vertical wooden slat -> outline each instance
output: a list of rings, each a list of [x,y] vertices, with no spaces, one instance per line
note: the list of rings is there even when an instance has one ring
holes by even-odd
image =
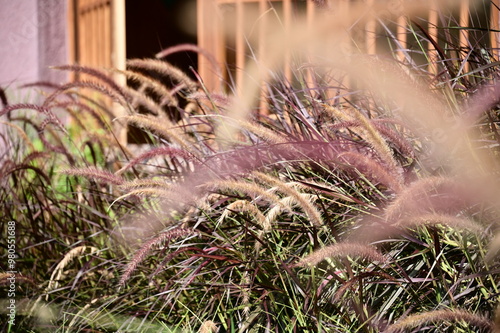
[[[82,65],[94,67],[111,67],[122,70],[125,69],[126,63],[125,4],[125,0],[67,0],[71,3],[73,10],[74,34],[73,59]],[[126,126],[116,122],[116,134],[121,143],[126,143]],[[117,117],[123,115],[124,111],[122,107],[114,104],[112,107]],[[126,85],[126,81],[124,76],[116,74],[115,79],[118,84]],[[79,79],[86,80],[85,75],[80,75]]]
[[[223,24],[215,23],[213,29],[213,33],[215,38],[213,40],[213,46],[215,49],[214,53],[216,56],[220,65],[224,67],[227,63],[227,53],[228,47],[225,33],[223,28]],[[225,69],[221,74],[223,77],[218,78],[212,64],[210,64],[210,70],[211,80],[216,82],[212,89],[222,90],[223,83],[225,78],[224,75],[228,73]],[[218,9],[216,8],[216,9],[218,13]]]
[[[244,17],[244,5],[243,0],[236,0],[236,82],[238,94],[240,97],[243,90],[245,63],[245,43],[244,26],[245,22]]]
[[[122,70],[126,69],[126,39],[125,6],[125,0],[111,0],[111,46],[112,52],[111,56],[112,66],[117,69]]]
[[[365,44],[366,52],[369,54],[375,54],[376,52],[376,21],[374,17],[370,17],[365,27]],[[373,7],[374,1],[375,0],[368,0],[367,3],[368,7]]]
[[[343,56],[350,56],[352,53],[352,40],[351,35],[352,31],[351,27],[346,26],[346,31],[342,31],[343,35],[340,41],[341,52],[343,53]],[[339,0],[339,4],[340,17],[344,17],[349,18],[351,14],[350,5],[350,0]],[[348,77],[345,77],[343,82],[343,88],[346,90],[350,90],[353,85],[352,79]],[[335,96],[338,93],[332,89],[328,89],[326,94],[329,99],[334,100]],[[347,20],[348,22],[351,20]]]
[[[89,42],[91,46],[90,63],[93,66],[98,66],[97,57],[97,47],[96,43],[97,43],[96,39],[97,35],[96,22],[96,13],[93,9],[88,11],[89,19],[89,27],[88,25],[89,33]]]
[[[111,33],[111,22],[110,18],[111,16],[110,3],[107,3],[103,10],[104,20],[103,24],[104,40],[104,51],[106,56],[105,57],[105,66],[110,67],[112,66],[111,59],[111,37],[110,39]]]
[[[438,42],[438,31],[437,27],[438,21],[438,9],[436,1],[430,1],[428,29],[429,36],[435,41]],[[429,62],[428,69],[430,73],[437,74],[438,70],[438,63],[437,65],[438,57],[437,52],[432,43],[429,40],[428,45],[427,55]]]
[[[91,61],[92,47],[92,39],[90,27],[89,27],[91,23],[90,18],[90,14],[89,12],[85,12],[82,14],[83,18],[83,22],[84,22],[82,31],[84,35],[84,37],[81,49],[82,51],[82,58],[83,64],[90,64],[92,60]]]
[[[111,3],[111,61],[112,67],[121,70],[126,70],[126,33],[125,10],[125,0],[112,0]],[[115,126],[115,134],[121,144],[127,144],[127,128],[126,124],[121,124],[117,121]],[[113,106],[113,110],[117,118],[125,115],[126,111],[122,106],[115,103]],[[116,82],[121,85],[126,85],[126,80],[125,76],[116,74],[115,77]]]
[[[105,61],[104,56],[105,58],[104,40],[106,37],[104,36],[103,23],[103,10],[104,6],[102,4],[98,4],[100,5],[96,8],[96,21],[98,22],[96,26],[98,33],[97,32],[98,39],[97,44],[98,62],[99,66],[105,66]]]
[[[401,61],[405,61],[406,57],[404,49],[408,48],[407,47],[407,27],[408,23],[407,18],[403,15],[402,15],[398,17],[397,22],[397,28],[396,35],[401,49],[397,51],[397,58]]]
[[[292,5],[291,0],[283,0],[283,16],[286,39],[290,39],[291,38],[290,34],[292,21]],[[292,82],[292,65],[290,48],[285,49],[284,60],[284,71],[285,77],[288,82]],[[287,40],[285,45],[291,44],[289,40]]]
[[[306,9],[307,28],[310,36],[314,36],[314,32],[315,26],[314,28],[315,21],[317,17],[316,6],[312,1],[308,1]],[[315,85],[314,78],[314,69],[311,65],[307,70],[306,79],[306,84],[309,89],[313,89]],[[312,64],[313,61],[314,51],[310,45],[309,48],[307,57],[310,64]]]
[[[258,37],[258,48],[259,60],[264,62],[264,66],[266,66],[266,61],[268,60],[267,49],[267,44],[268,42],[266,37],[267,33],[268,25],[268,16],[269,4],[267,0],[259,0],[259,6],[258,10],[259,14]],[[266,99],[267,92],[265,91],[265,87],[261,87],[261,92],[259,102],[259,115],[265,115],[269,114],[269,110],[267,106]],[[264,73],[266,72],[264,68],[260,68],[262,75],[262,79],[265,80]]]
[[[316,17],[317,13],[316,12],[316,6],[313,1],[308,1],[307,3],[306,10],[306,14],[308,29],[311,31],[313,27]]]
[[[267,51],[266,46],[267,42],[266,37],[268,26],[268,17],[267,12],[269,8],[269,4],[267,0],[259,0],[259,21],[258,30],[259,28],[258,35],[258,49],[259,59],[266,59],[267,55],[266,53]]]
[[[224,63],[225,61],[225,54],[222,31],[220,27],[220,19],[216,0],[197,0],[197,31],[198,45],[209,53],[215,56],[219,62]],[[204,56],[198,56],[198,72],[208,90],[213,91],[221,90],[220,78],[216,78],[212,65]]]
[[[492,49],[492,54],[497,61],[500,57],[500,36],[498,30],[500,30],[500,10],[498,9],[500,6],[500,0],[492,0],[490,6],[490,41]]]
[[[345,33],[345,37],[344,35],[341,41],[341,43],[342,51],[346,54],[350,54],[352,51],[352,41],[349,35],[352,31],[346,31],[341,33]],[[338,0],[338,9],[340,13],[341,17],[349,17],[350,13],[350,0]],[[350,29],[350,27],[346,27],[346,29]]]
[[[459,23],[460,27],[465,28],[469,26],[470,6],[470,0],[461,0],[460,13]],[[467,50],[469,46],[469,29],[461,29],[460,32],[459,42],[460,44],[460,49]],[[468,62],[466,62],[463,71],[468,73]]]

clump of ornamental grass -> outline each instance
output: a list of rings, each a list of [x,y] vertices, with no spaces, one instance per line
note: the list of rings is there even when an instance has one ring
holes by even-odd
[[[445,329],[458,327],[465,332],[493,329],[493,313],[498,305],[498,207],[492,198],[497,192],[497,137],[498,109],[486,86],[495,84],[493,54],[462,50],[453,33],[453,25],[443,24],[439,36],[430,35],[415,12],[405,13],[412,22],[407,32],[419,42],[397,50],[404,55],[404,62],[331,47],[320,38],[327,33],[333,41],[345,41],[345,32],[366,19],[351,14],[361,12],[376,19],[385,30],[388,44],[397,43],[386,17],[378,16],[378,6],[363,11],[331,12],[326,21],[320,20],[313,34],[299,26],[293,32],[294,42],[277,33],[275,44],[279,41],[295,55],[289,78],[276,68],[284,61],[282,52],[257,61],[244,95],[230,98],[218,92],[213,93],[167,62],[171,50],[161,53],[167,60],[130,60],[126,71],[118,73],[134,81],[133,89],[115,84],[108,73],[78,65],[59,67],[84,74],[88,79],[52,88],[42,105],[28,104],[9,106],[5,101],[2,113],[10,116],[9,126],[18,148],[2,159],[2,210],[20,224],[22,258],[42,258],[33,274],[28,260],[19,266],[38,286],[31,291],[31,302],[41,298],[56,313],[46,324],[74,330],[165,331],[321,331],[397,332],[433,324]],[[111,143],[104,140],[76,142],[63,131],[54,111],[58,108],[77,108],[110,128],[109,116],[142,129],[152,146],[145,152],[133,153],[119,141]],[[440,73],[430,72],[412,60],[415,52],[425,53],[428,42],[438,48],[443,41],[447,47],[437,50]],[[22,107],[36,111],[42,119],[14,116]],[[96,91],[106,97],[101,103],[90,101],[84,91]],[[105,99],[118,103],[124,112],[116,115]],[[264,104],[267,114],[252,115],[255,106]],[[184,45],[178,49],[202,50]],[[41,143],[43,150],[31,150]]]
[[[35,102],[26,100],[18,103],[2,90],[3,104],[0,112],[3,116],[1,133],[2,141],[2,153],[0,157],[0,214],[3,220],[1,231],[6,236],[8,224],[15,224],[15,245],[16,297],[19,306],[15,329],[51,329],[56,325],[61,313],[69,309],[70,303],[61,299],[84,300],[90,295],[84,294],[76,295],[73,288],[67,286],[68,281],[74,281],[79,287],[92,288],[89,276],[103,273],[93,258],[82,254],[82,249],[104,249],[105,236],[113,231],[117,218],[133,208],[126,201],[116,206],[110,211],[108,207],[112,196],[103,184],[108,182],[114,176],[109,172],[103,171],[104,166],[124,158],[121,149],[111,152],[109,147],[114,147],[113,136],[101,140],[98,132],[110,130],[110,109],[96,100],[79,99],[80,92],[68,86],[63,87],[40,82],[24,88],[40,90],[46,98],[41,104],[37,104],[41,97],[36,94],[32,96]],[[98,175],[94,181],[84,183],[64,175],[61,171],[70,168],[79,168]],[[63,119],[67,114],[80,116],[76,122],[69,126],[65,126]],[[105,252],[98,260],[101,264],[109,260]],[[1,267],[5,272],[10,271],[5,260]],[[9,331],[8,323],[2,323],[2,331]],[[102,274],[103,281],[113,277],[108,274]],[[7,285],[2,283],[2,289],[6,290]]]

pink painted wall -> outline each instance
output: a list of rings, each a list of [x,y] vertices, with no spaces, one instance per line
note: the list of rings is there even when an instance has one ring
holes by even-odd
[[[68,73],[49,69],[49,66],[65,64],[69,62],[68,51],[67,0],[0,0],[0,87],[6,90],[10,103],[29,102],[35,102],[33,93],[26,89],[16,89],[22,84],[40,81],[50,81],[56,83],[62,83],[68,81]],[[4,157],[4,153],[8,153],[10,144],[1,138],[0,143],[0,162]],[[0,134],[5,133],[5,126],[0,123]],[[59,115],[62,122],[66,120],[65,115]],[[4,108],[0,104],[0,109]]]
[[[67,73],[62,73],[58,71],[48,69],[48,66],[68,63],[68,53],[67,4],[67,0],[0,0],[0,86],[12,88],[23,83],[45,80],[61,83],[67,80]]]

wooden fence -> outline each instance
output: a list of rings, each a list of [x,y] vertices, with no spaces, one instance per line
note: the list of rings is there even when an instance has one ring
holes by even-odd
[[[73,61],[80,64],[89,66],[100,67],[124,69],[126,60],[125,7],[125,0],[69,0],[69,25],[72,29],[71,48]]]
[[[126,66],[126,44],[125,21],[125,0],[69,0],[68,10],[69,10],[68,16],[70,31],[70,48],[71,52],[70,57],[70,61],[76,63],[97,68],[114,68],[123,70]],[[118,122],[114,122],[115,134],[120,142],[127,143],[127,132],[126,127]],[[118,117],[124,114],[124,109],[115,103],[113,104],[110,99],[105,99],[103,102],[111,107],[116,116]],[[121,84],[126,84],[124,75],[115,75],[115,80]],[[87,79],[84,74],[74,73],[74,79],[83,80]]]
[[[308,24],[312,26],[322,10],[313,1],[277,0],[198,0],[198,35],[199,45],[214,55],[220,64],[225,65],[226,71],[223,78],[217,77],[212,66],[207,60],[200,57],[199,64],[199,72],[209,89],[221,89],[224,81],[232,80],[238,87],[242,84],[245,70],[251,60],[250,53],[254,51],[261,55],[266,53],[264,46],[267,36],[266,29],[272,7],[272,15],[278,15],[282,26],[286,29],[291,26],[297,14],[306,15]],[[481,38],[490,44],[492,56],[498,59],[498,50],[500,43],[499,28],[500,0],[486,1],[460,0],[453,13],[444,13],[438,9],[438,1],[430,1],[430,8],[422,21],[430,39],[420,41],[419,49],[424,50],[429,72],[436,73],[440,70],[435,43],[440,43],[440,29],[445,21],[444,16],[452,15],[454,20],[448,22],[455,25],[456,38],[463,56],[475,46],[470,44],[470,30],[459,27],[477,27],[491,32],[483,32]],[[402,15],[394,18],[390,29],[382,26],[382,21],[373,19],[363,24],[363,36],[364,52],[375,54],[389,47],[382,45],[389,32],[394,40],[398,40],[398,47],[394,50],[395,56],[402,61],[407,60],[408,52],[403,51],[415,45],[412,23],[408,17]],[[244,26],[249,23],[248,17],[258,18],[258,24],[255,24],[258,36],[256,42],[249,47],[248,38],[245,34]],[[352,4],[361,2],[352,0],[323,0],[322,3],[328,3],[331,10],[339,9],[348,11]],[[290,55],[285,55],[283,70],[286,76],[290,78]],[[364,0],[367,7],[383,0]],[[467,70],[469,64],[465,64],[463,70]],[[234,33],[228,35],[228,30]],[[251,11],[254,15],[248,16]]]

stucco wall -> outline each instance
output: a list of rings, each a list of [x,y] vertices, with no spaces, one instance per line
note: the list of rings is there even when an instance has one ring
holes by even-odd
[[[57,73],[53,70],[49,70],[47,66],[67,63],[68,56],[67,43],[67,19],[66,14],[67,0],[0,0],[0,86],[5,87],[14,87],[24,83],[45,80],[49,80],[57,82],[66,81],[67,73]]]
[[[39,57],[38,62],[38,77],[42,80],[46,80],[57,83],[63,83],[67,81],[68,77],[68,73],[54,70],[49,68],[49,66],[68,64],[68,33],[67,4],[67,0],[38,0],[38,20],[39,26],[38,53]]]
[[[0,43],[3,45],[0,48],[0,85],[7,87],[23,82],[34,81],[38,79],[38,12],[37,0],[24,0],[20,1],[4,0],[0,0],[0,35]]]

